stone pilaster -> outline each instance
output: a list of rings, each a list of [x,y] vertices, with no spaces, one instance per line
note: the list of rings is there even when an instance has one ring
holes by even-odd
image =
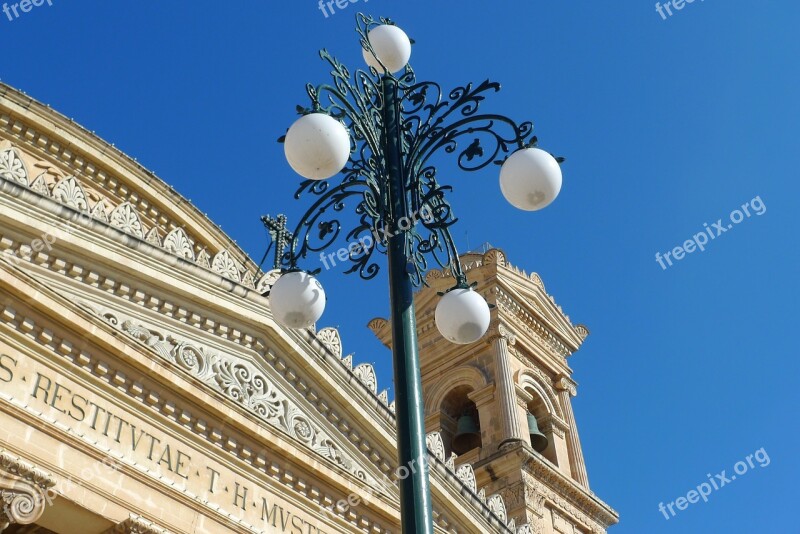
[[[571,397],[576,395],[576,384],[568,377],[562,376],[555,384],[564,412],[564,414],[569,430],[568,448],[573,477],[578,483],[587,488],[589,487],[588,478],[579,438],[577,427],[571,403]]]
[[[508,348],[515,344],[515,336],[501,323],[490,335],[488,340],[492,345],[495,357],[496,386],[499,409],[499,416],[503,422],[503,435],[499,443],[500,447],[509,442],[521,441],[526,442],[525,431],[522,427],[517,406],[516,388],[514,383],[511,365],[511,355]]]

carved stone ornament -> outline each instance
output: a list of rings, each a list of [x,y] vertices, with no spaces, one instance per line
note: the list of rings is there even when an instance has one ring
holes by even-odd
[[[487,504],[490,510],[504,523],[508,521],[506,508],[504,500],[500,494],[495,494],[487,499]]]
[[[32,524],[40,518],[44,511],[45,505],[50,503],[53,497],[49,491],[56,483],[51,475],[11,454],[4,450],[0,454],[0,516],[0,533],[12,524]]]
[[[109,216],[109,224],[119,229],[136,237],[140,238],[144,238],[144,230],[140,219],[134,208],[128,201],[116,207]]]
[[[175,228],[166,235],[163,244],[165,250],[175,255],[191,261],[195,261],[195,256],[193,251],[192,244],[185,232],[182,228]]]
[[[0,146],[0,177],[10,180],[25,186],[29,184],[28,172],[24,163],[14,148]]]
[[[241,267],[232,257],[228,251],[224,250],[218,253],[214,258],[211,266],[212,270],[231,280],[237,282],[241,282],[240,273]]]
[[[373,366],[368,363],[361,363],[353,369],[353,373],[373,394],[377,394],[377,377]]]
[[[570,379],[562,375],[554,384],[556,389],[560,391],[567,391],[571,397],[575,397],[577,394],[576,384]]]
[[[147,346],[160,357],[188,373],[257,416],[266,423],[279,429],[309,448],[348,471],[361,480],[373,485],[375,481],[336,441],[286,395],[278,389],[272,379],[248,361],[233,355],[220,353],[204,346],[159,330],[115,311],[78,300],[79,305],[95,314],[117,329]]]
[[[477,493],[477,483],[473,467],[469,464],[465,464],[458,468],[456,475],[473,493]]]
[[[260,273],[257,269],[253,271],[247,269],[226,250],[220,251],[213,256],[204,249],[196,254],[195,243],[182,228],[177,228],[173,222],[168,221],[159,227],[146,228],[136,208],[140,199],[134,195],[129,196],[129,200],[116,205],[116,199],[109,198],[82,184],[77,176],[64,174],[60,169],[47,162],[41,161],[33,163],[34,167],[44,170],[33,180],[22,157],[23,151],[6,140],[0,142],[0,178],[29,188],[39,194],[50,198],[62,204],[87,214],[93,219],[115,227],[166,251],[195,263],[199,266],[219,273],[227,278],[250,288],[254,287],[254,282]],[[159,228],[165,233],[169,227],[173,228],[161,242]]]
[[[437,431],[426,434],[426,445],[430,452],[440,461],[445,462],[445,454],[446,454],[443,440],[439,431]]]
[[[486,342],[491,344],[495,339],[502,338],[506,340],[508,346],[511,347],[516,344],[516,336],[512,330],[502,323],[498,323],[495,327],[490,328],[484,338]]]
[[[131,514],[129,518],[113,527],[107,530],[104,534],[172,534],[167,530],[144,518],[135,514]]]
[[[88,213],[88,205],[87,196],[84,190],[74,176],[68,176],[58,181],[53,188],[52,193],[53,198],[64,205],[71,207],[79,211]]]
[[[271,289],[272,286],[277,280],[280,276],[280,269],[273,269],[264,274],[258,281],[256,284],[256,290],[258,293],[263,294]]]
[[[339,333],[337,329],[332,327],[328,327],[320,330],[317,334],[317,339],[332,353],[336,356],[341,359],[343,354],[342,341]]]
[[[457,459],[457,455],[455,453],[451,452],[451,456],[447,459],[445,463],[447,468],[448,468],[452,471],[455,471],[455,460]]]

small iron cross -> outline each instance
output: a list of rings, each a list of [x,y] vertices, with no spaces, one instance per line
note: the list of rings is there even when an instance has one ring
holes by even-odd
[[[262,216],[261,220],[269,233],[273,243],[276,247],[274,259],[274,269],[281,269],[281,261],[285,251],[294,238],[292,233],[287,230],[287,219],[285,215],[281,214],[274,218],[268,216]]]

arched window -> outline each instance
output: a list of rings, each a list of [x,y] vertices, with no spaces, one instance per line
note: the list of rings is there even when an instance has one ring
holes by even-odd
[[[531,388],[524,389],[532,396],[532,400],[527,404],[528,413],[533,416],[537,427],[536,429],[531,428],[534,421],[530,421],[528,431],[529,439],[531,439],[531,445],[534,449],[539,451],[543,456],[556,466],[558,466],[558,460],[551,427],[543,428],[542,424],[550,419],[550,415],[546,404],[538,392]],[[542,439],[536,435],[531,438],[531,432],[537,431],[546,438],[547,442],[545,445]]]
[[[449,392],[444,398],[441,404],[441,435],[447,449],[457,454],[461,455],[482,445],[479,414],[475,403],[468,398],[468,394],[474,390],[469,386],[458,386]]]

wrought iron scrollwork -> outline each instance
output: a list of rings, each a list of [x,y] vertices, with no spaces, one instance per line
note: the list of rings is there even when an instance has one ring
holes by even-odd
[[[285,270],[293,270],[312,253],[322,252],[340,239],[346,240],[350,266],[346,271],[370,280],[380,271],[375,252],[386,252],[386,233],[396,232],[403,218],[414,223],[407,232],[406,253],[411,263],[413,281],[417,286],[425,284],[424,273],[433,266],[450,269],[459,287],[467,287],[467,281],[449,228],[458,220],[445,197],[452,187],[440,184],[431,158],[438,153],[454,154],[457,167],[465,171],[478,171],[493,163],[500,164],[515,150],[536,144],[532,122],[518,123],[504,116],[481,112],[481,106],[487,95],[500,91],[500,84],[488,80],[476,85],[469,83],[445,93],[438,83],[417,81],[413,69],[408,65],[400,75],[380,74],[373,68],[353,72],[324,49],[319,55],[331,68],[331,83],[305,87],[311,102],[310,107],[297,106],[300,114],[323,112],[341,121],[351,133],[351,155],[339,182],[305,180],[298,188],[294,198],[311,197],[313,203],[292,232],[287,251],[277,251],[276,263]],[[400,108],[407,213],[393,213],[388,192],[385,148],[383,84],[388,76],[397,83]],[[391,20],[357,14],[357,29],[362,47],[369,53],[374,53],[367,38],[369,30],[379,24],[394,24]],[[358,218],[348,227],[340,220],[349,204]]]

